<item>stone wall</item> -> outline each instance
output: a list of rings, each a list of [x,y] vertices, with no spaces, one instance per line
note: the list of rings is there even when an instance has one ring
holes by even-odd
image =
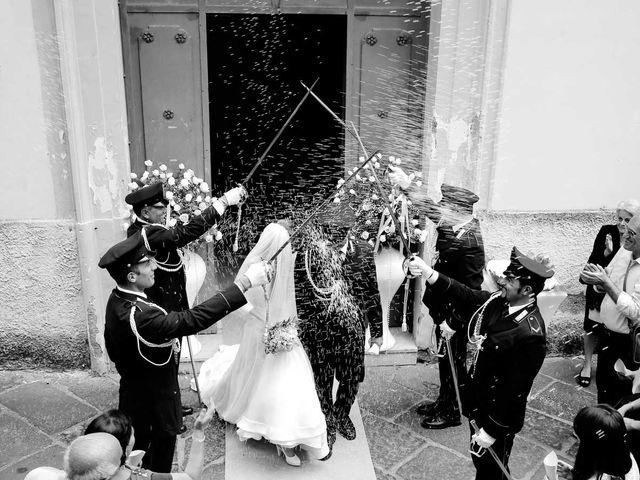
[[[0,256],[3,260],[2,302],[0,302],[0,365],[26,368],[38,366],[62,366],[70,368],[85,367],[89,365],[89,353],[87,345],[87,326],[83,308],[82,287],[74,221],[0,222]]]

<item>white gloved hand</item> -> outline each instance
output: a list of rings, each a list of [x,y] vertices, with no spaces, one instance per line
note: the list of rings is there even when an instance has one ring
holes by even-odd
[[[446,339],[451,339],[451,338],[456,332],[456,331],[450,328],[446,321],[444,321],[439,325],[441,336]]]
[[[414,276],[424,276],[428,279],[432,276],[434,272],[433,268],[426,264],[426,262],[421,258],[417,256],[413,256],[410,261],[408,265],[409,272]]]
[[[244,273],[243,275],[248,279],[252,287],[266,284],[270,282],[273,277],[274,271],[272,265],[265,261],[261,261],[250,265]]]
[[[495,443],[496,439],[492,437],[482,428],[471,437],[471,444],[475,443],[482,448],[489,448]]]
[[[389,179],[392,185],[397,185],[401,187],[399,188],[405,189],[409,188],[410,184],[411,184],[411,180],[407,174],[399,167],[394,166],[390,165],[389,167],[389,174],[388,172]]]
[[[230,189],[229,191],[225,192],[223,196],[226,200],[227,204],[231,206],[236,205],[242,202],[247,198],[248,194],[245,188],[241,186]]]

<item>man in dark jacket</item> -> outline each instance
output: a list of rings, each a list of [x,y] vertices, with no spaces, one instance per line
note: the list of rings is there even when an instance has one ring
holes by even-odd
[[[476,194],[464,188],[443,184],[441,188],[442,198],[437,204],[426,197],[421,199],[415,194],[410,193],[421,209],[437,226],[438,236],[436,246],[438,257],[434,267],[438,271],[474,290],[480,290],[483,279],[482,273],[485,262],[484,248],[479,221],[473,215],[473,205],[479,200]],[[435,402],[426,401],[418,406],[418,413],[425,416],[421,423],[424,428],[439,429],[460,425],[461,415],[458,408],[449,358],[446,353],[438,358],[440,388],[438,397]],[[455,305],[450,299],[433,293],[428,285],[425,286],[424,302],[435,324],[440,326],[448,320],[457,318],[460,314]],[[450,344],[460,387],[464,387],[467,381],[466,365],[465,367],[467,342],[466,332],[457,332],[450,338]],[[390,180],[403,188],[408,187],[410,182],[402,170],[397,167],[391,167]],[[436,338],[439,346],[443,341],[441,327],[436,330]]]
[[[142,467],[158,472],[170,472],[177,435],[182,424],[180,390],[177,379],[180,346],[178,338],[184,335],[190,335],[209,327],[232,311],[247,303],[243,293],[249,288],[267,283],[272,270],[268,264],[261,262],[250,266],[246,273],[238,277],[233,285],[190,310],[171,312],[152,302],[144,292],[154,285],[156,266],[153,252],[149,250],[145,228],[110,248],[100,260],[99,267],[106,268],[117,284],[111,294],[106,307],[105,342],[108,354],[120,375],[119,409],[131,417],[136,439],[134,448],[146,451]]]
[[[502,464],[508,469],[508,462],[515,434],[521,430],[524,422],[527,398],[534,380],[543,362],[546,352],[546,328],[536,302],[537,295],[543,289],[545,280],[555,273],[547,267],[548,261],[539,256],[534,259],[523,255],[514,246],[511,256],[511,263],[505,271],[501,290],[493,293],[473,290],[431,268],[421,258],[414,258],[410,263],[410,272],[415,275],[422,275],[430,286],[431,291],[454,302],[460,315],[445,322],[442,335],[448,336],[457,331],[469,332],[470,341],[476,346],[476,352],[468,383],[465,389],[463,406],[472,426],[471,449],[473,461],[477,471],[476,480],[494,480],[504,478],[502,470],[486,449],[491,447]]]

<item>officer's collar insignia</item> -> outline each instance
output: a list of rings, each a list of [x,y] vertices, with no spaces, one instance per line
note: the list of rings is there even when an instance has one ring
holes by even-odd
[[[523,310],[513,319],[515,323],[519,324],[520,323],[521,323],[524,318],[529,314],[529,312],[527,308],[523,308]]]

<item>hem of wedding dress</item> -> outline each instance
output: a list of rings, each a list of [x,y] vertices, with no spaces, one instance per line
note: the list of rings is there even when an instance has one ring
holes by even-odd
[[[326,442],[326,429],[321,434],[303,438],[298,438],[286,440],[280,440],[275,438],[266,431],[262,432],[253,430],[251,431],[238,426],[237,435],[242,442],[251,439],[258,441],[264,439],[273,444],[281,446],[285,448],[292,448],[299,447],[305,450],[313,457],[317,459],[323,458],[330,452]]]

